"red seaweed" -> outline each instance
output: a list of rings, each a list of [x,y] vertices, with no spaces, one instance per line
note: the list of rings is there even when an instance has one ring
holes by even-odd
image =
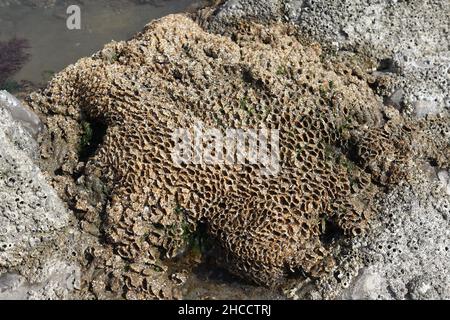
[[[29,59],[31,55],[27,51],[30,47],[29,43],[27,39],[17,38],[16,37],[4,42],[0,41],[0,88],[4,85],[8,78],[18,72]]]

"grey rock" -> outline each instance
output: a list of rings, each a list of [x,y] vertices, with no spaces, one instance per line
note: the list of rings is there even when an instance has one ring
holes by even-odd
[[[42,279],[37,280],[32,276],[27,278],[15,273],[6,273],[0,276],[0,300],[44,300],[70,299],[74,297],[73,292],[80,289],[80,283],[81,275],[79,265],[56,259],[51,261],[51,259],[41,265],[42,269]],[[39,270],[33,270],[34,274],[39,274]]]
[[[424,1],[404,1],[386,0],[370,1],[366,0],[344,1],[333,0],[331,1],[287,1],[287,15],[306,32],[321,42],[327,42],[333,45],[338,49],[363,52],[381,61],[388,61],[390,67],[394,70],[389,70],[397,75],[394,90],[402,87],[405,93],[403,103],[411,107],[420,116],[427,113],[437,113],[446,108],[450,108],[448,75],[450,58],[450,50],[448,44],[450,3],[444,0]]]
[[[6,143],[8,138],[8,142],[12,143],[15,147],[25,153],[29,158],[36,159],[38,152],[38,145],[36,141],[29,131],[24,128],[19,122],[15,121],[9,111],[0,103],[0,125],[1,131],[5,136],[4,140],[1,140]]]
[[[279,0],[230,0],[225,2],[217,8],[212,19],[211,18],[207,26],[209,31],[221,34],[226,34],[229,30],[229,26],[241,20],[253,20],[267,22],[274,20],[281,20],[283,15],[283,3]]]
[[[2,275],[0,275],[0,294],[7,292],[15,291],[22,285],[24,281],[24,277],[14,273],[6,273]]]
[[[37,145],[32,136],[19,122],[15,120],[7,109],[0,107],[0,288],[0,299],[61,299],[70,297],[80,281],[79,267],[72,255],[78,255],[77,245],[79,234],[71,226],[69,211],[46,180],[43,174],[33,160],[37,153]]]
[[[0,175],[0,265],[17,265],[22,261],[23,255],[29,252],[31,248],[39,245],[46,240],[46,236],[51,232],[67,226],[69,217],[67,211],[55,192],[46,182],[40,170],[25,153],[15,147],[4,130],[0,129]],[[3,121],[7,120],[8,116],[4,111],[0,111]],[[9,122],[14,121],[9,116]]]
[[[224,33],[229,23],[243,18],[248,19],[289,21],[298,26],[303,32],[321,43],[335,50],[361,52],[379,61],[379,70],[394,75],[394,82],[391,89],[393,93],[400,89],[404,92],[400,102],[409,112],[421,117],[427,114],[435,114],[450,109],[450,86],[449,81],[450,51],[448,38],[449,30],[448,17],[450,13],[450,2],[445,0],[422,1],[418,0],[407,1],[385,0],[370,1],[366,0],[345,1],[337,0],[251,0],[232,0],[226,2],[216,13],[210,24],[211,31]]]
[[[370,268],[365,268],[367,269],[362,270],[360,275],[356,277],[350,287],[343,293],[342,298],[346,299],[361,300],[371,300],[378,299],[382,297],[390,297],[388,289],[388,285],[386,279],[379,273],[377,271]]]
[[[450,222],[448,218],[450,213],[450,196],[447,192],[447,185],[436,179],[432,181],[424,179],[421,184],[403,185],[393,190],[380,200],[379,220],[374,224],[372,233],[366,239],[356,239],[353,245],[366,260],[349,287],[341,292],[341,297],[347,299],[450,299]]]
[[[264,1],[258,0],[248,0],[244,1],[240,0],[231,0],[224,3],[224,4],[217,13],[216,18],[221,21],[232,20],[248,19],[255,18],[259,20],[270,20],[282,14],[281,10],[282,6],[281,1],[275,0],[268,0]]]
[[[19,121],[25,129],[31,133],[35,138],[43,128],[42,122],[36,114],[30,109],[26,106],[21,103],[18,99],[6,91],[2,90],[0,93],[0,107],[2,107],[9,111],[14,120]]]

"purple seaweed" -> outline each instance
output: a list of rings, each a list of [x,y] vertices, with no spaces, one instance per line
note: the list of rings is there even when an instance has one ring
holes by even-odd
[[[4,42],[0,41],[0,87],[2,87],[8,78],[21,69],[28,60],[30,58],[30,54],[25,51],[30,48],[28,40],[15,37],[9,40]]]

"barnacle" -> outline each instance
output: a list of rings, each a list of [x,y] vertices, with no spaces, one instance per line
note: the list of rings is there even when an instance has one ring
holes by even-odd
[[[69,143],[79,143],[82,136],[81,123],[86,119],[107,125],[106,134],[95,155],[88,160],[83,173],[85,177],[99,177],[110,189],[105,209],[103,230],[116,255],[140,268],[135,277],[124,276],[127,290],[149,295],[149,273],[145,276],[142,271],[160,263],[154,248],[162,248],[168,257],[176,256],[184,242],[186,229],[194,230],[198,221],[206,223],[209,234],[217,240],[224,252],[228,268],[236,274],[264,285],[278,285],[291,270],[301,270],[313,277],[332,270],[334,261],[321,237],[326,233],[324,221],[332,223],[349,236],[357,236],[366,229],[372,212],[371,201],[376,189],[372,181],[385,181],[383,173],[391,170],[392,158],[401,159],[411,153],[408,144],[399,143],[413,134],[411,130],[390,129],[389,121],[383,118],[382,104],[363,79],[353,75],[349,66],[324,60],[319,45],[301,42],[292,27],[279,24],[265,26],[249,23],[238,27],[232,37],[210,34],[186,15],[173,15],[151,23],[136,37],[126,42],[111,43],[92,57],[83,59],[56,75],[44,91],[31,96],[30,104],[37,110],[48,115],[47,125],[50,132],[62,130],[57,119],[64,119],[65,126],[76,138],[70,137]],[[259,128],[278,129],[280,137],[280,169],[277,175],[260,175],[261,164],[187,164],[179,168],[170,157],[175,145],[171,135],[176,128],[189,128],[196,122],[224,131],[228,128]],[[74,165],[64,170],[71,174],[79,160],[75,151],[66,155],[65,161]]]

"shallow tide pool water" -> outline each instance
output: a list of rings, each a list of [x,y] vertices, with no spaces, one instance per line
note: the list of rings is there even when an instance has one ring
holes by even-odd
[[[113,40],[117,41],[129,39],[132,35],[139,31],[150,21],[172,13],[190,11],[206,3],[200,0],[156,0],[143,4],[133,0],[89,0],[68,2],[64,0],[46,1],[22,1],[0,0],[0,41],[7,41],[15,37],[28,40],[30,47],[27,51],[31,56],[27,63],[10,78],[16,82],[27,81],[37,85],[41,85],[49,80],[53,73],[60,71],[80,58],[91,55],[100,49],[107,43]],[[67,9],[72,3],[79,6],[81,10],[81,30],[69,30],[66,23],[68,18]]]

